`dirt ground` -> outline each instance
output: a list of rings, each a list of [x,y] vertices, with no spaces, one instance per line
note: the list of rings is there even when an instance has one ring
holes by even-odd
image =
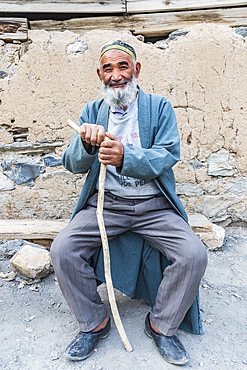
[[[54,273],[40,281],[32,282],[21,288],[19,286],[23,279],[19,276],[14,280],[9,282],[0,278],[0,369],[16,370],[75,369],[115,370],[128,370],[175,369],[175,366],[166,363],[158,353],[152,340],[146,336],[143,330],[145,317],[150,308],[148,304],[141,300],[133,300],[116,290],[116,296],[121,317],[128,337],[133,347],[133,352],[127,353],[124,348],[114,323],[109,337],[99,343],[97,350],[85,361],[73,363],[67,360],[63,353],[65,348],[78,332],[78,326],[65,301],[61,294]],[[247,285],[247,228],[227,228],[224,246],[218,252],[208,252],[209,264],[200,288],[201,310],[204,332],[204,336],[194,336],[181,331],[178,334],[190,354],[191,362],[183,368],[213,370],[211,369],[226,370],[247,370],[247,334],[246,327],[247,309],[246,305],[247,295],[246,289]],[[5,240],[0,243],[0,271],[5,272],[9,269],[9,261],[4,250]],[[99,290],[104,301],[108,302],[107,294],[105,285],[100,285]]]

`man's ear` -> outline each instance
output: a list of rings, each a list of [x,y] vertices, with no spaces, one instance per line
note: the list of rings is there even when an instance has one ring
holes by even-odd
[[[135,77],[138,78],[141,70],[141,63],[139,62],[136,63]]]
[[[99,68],[97,68],[97,72],[98,76],[102,82],[102,80],[101,74]]]

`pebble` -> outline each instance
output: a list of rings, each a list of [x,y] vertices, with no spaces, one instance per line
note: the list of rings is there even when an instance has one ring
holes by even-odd
[[[14,271],[11,271],[6,273],[0,272],[0,277],[4,278],[6,282],[7,281],[11,281],[15,280],[15,279],[17,275]]]
[[[167,40],[160,40],[158,41],[153,45],[156,46],[157,48],[164,49],[168,48],[168,45],[169,47]]]
[[[3,79],[8,76],[7,72],[3,71],[0,71],[0,79]]]
[[[37,286],[32,286],[28,289],[31,291],[35,291],[38,292],[39,291],[39,287]]]
[[[26,329],[25,327],[25,331],[29,333],[32,333],[34,330],[31,328],[27,327]]]
[[[234,297],[242,299],[242,297],[236,293],[234,293],[233,296],[236,296]]]
[[[51,360],[54,361],[59,359],[60,358],[59,354],[57,354],[51,353]]]
[[[244,37],[246,37],[247,35],[247,27],[239,27],[237,28],[236,29],[236,33]]]
[[[189,31],[183,30],[179,30],[175,31],[169,34],[169,39],[172,40],[177,40],[177,37],[180,36],[184,36],[189,33]]]
[[[145,37],[142,35],[137,35],[136,37],[139,41],[144,42],[145,41]]]
[[[27,283],[25,280],[23,281],[18,285],[18,289],[20,289],[24,287]]]
[[[213,320],[211,319],[203,319],[202,321],[207,324],[211,324]]]

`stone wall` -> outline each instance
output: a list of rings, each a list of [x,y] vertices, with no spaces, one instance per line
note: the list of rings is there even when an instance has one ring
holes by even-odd
[[[120,36],[133,45],[142,64],[142,70],[138,83],[145,92],[163,95],[170,99],[176,113],[181,139],[181,160],[175,167],[177,191],[188,213],[201,212],[214,223],[247,222],[247,148],[246,143],[247,97],[247,39],[230,27],[211,24],[201,24],[190,27],[184,32],[170,36],[168,40],[154,44],[143,43],[129,33],[97,30],[78,35],[68,31],[62,32],[30,31],[28,42],[20,44],[9,44],[0,41],[0,109],[1,113],[0,130],[0,210],[2,218],[69,218],[84,182],[85,175],[72,175],[61,166],[61,155],[74,133],[65,125],[68,118],[77,121],[81,111],[86,102],[101,97],[101,85],[96,74],[100,49],[103,44]]]

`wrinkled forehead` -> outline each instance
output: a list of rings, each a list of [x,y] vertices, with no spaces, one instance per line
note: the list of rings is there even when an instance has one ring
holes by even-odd
[[[130,67],[134,66],[134,61],[132,57],[127,53],[121,50],[113,50],[113,49],[105,52],[102,56],[100,60],[100,66],[104,69],[105,66],[108,65],[121,65],[125,64],[130,66]]]

